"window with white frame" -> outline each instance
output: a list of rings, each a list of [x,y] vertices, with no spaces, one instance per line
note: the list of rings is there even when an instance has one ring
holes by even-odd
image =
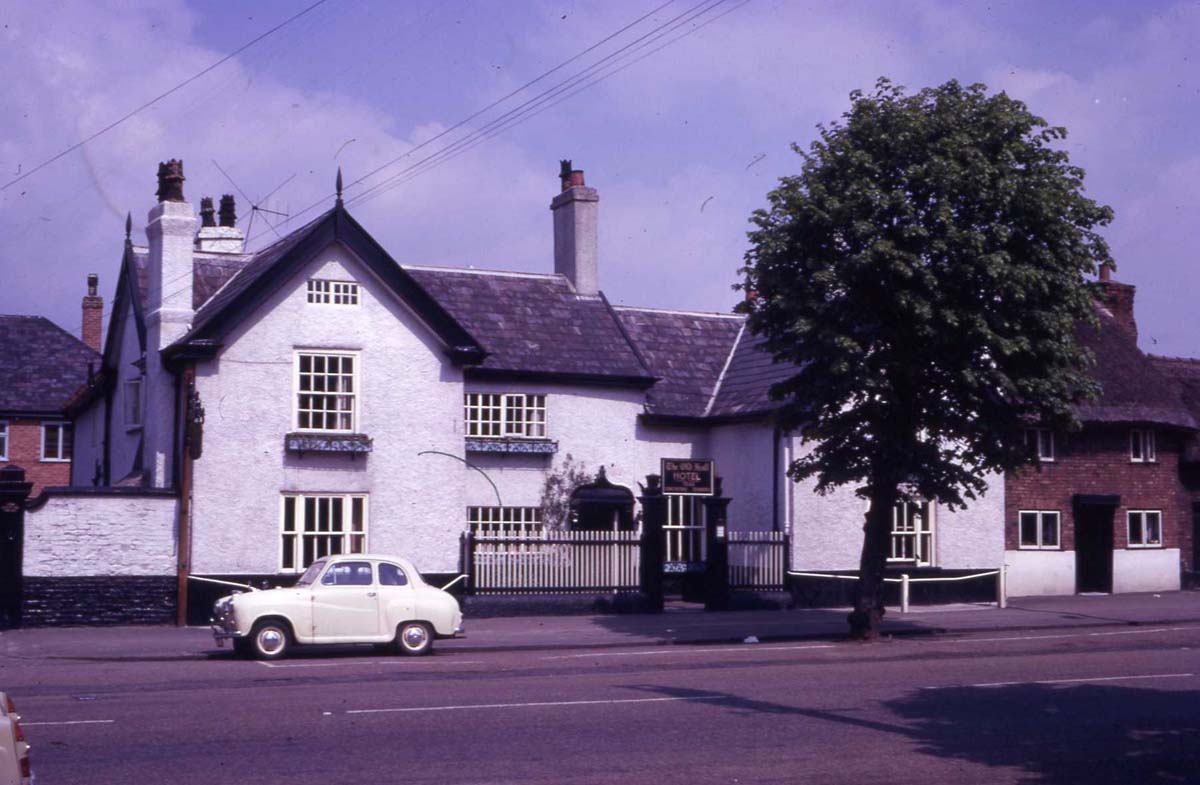
[[[932,564],[933,556],[933,524],[929,502],[899,502],[894,506],[889,561],[898,562],[910,562],[920,566],[928,566]]]
[[[72,455],[73,439],[72,427],[70,423],[56,422],[58,423],[44,423],[42,429],[42,445],[41,460],[51,462],[69,461]]]
[[[1039,462],[1053,462],[1055,458],[1055,443],[1054,434],[1051,430],[1042,428],[1033,428],[1025,430],[1025,442],[1027,447]]]
[[[1153,462],[1157,461],[1155,431],[1146,429],[1130,429],[1130,462]]]
[[[1131,510],[1127,512],[1128,534],[1128,548],[1163,548],[1161,511],[1155,510]]]
[[[142,383],[140,378],[126,380],[124,387],[124,420],[126,427],[142,426],[142,410],[141,393]]]
[[[0,420],[0,461],[8,461],[9,428],[8,423]]]
[[[365,553],[367,548],[368,516],[367,495],[343,494],[289,494],[282,497],[281,530],[281,570],[301,572],[315,560],[331,555],[346,553]]]
[[[475,535],[494,536],[537,536],[543,531],[542,509],[538,507],[496,506],[469,506],[467,512],[469,530]]]
[[[336,305],[346,305],[351,306],[359,304],[359,286],[356,282],[321,279],[310,279],[307,283],[307,302],[311,304]]]
[[[473,438],[546,438],[546,406],[544,394],[466,393],[465,398],[465,411],[466,435]]]
[[[299,351],[296,356],[296,426],[299,430],[312,431],[354,432],[356,425],[356,381],[357,355],[352,353],[335,353]]]
[[[1019,511],[1019,549],[1048,549],[1055,550],[1060,549],[1060,513],[1056,511]]]

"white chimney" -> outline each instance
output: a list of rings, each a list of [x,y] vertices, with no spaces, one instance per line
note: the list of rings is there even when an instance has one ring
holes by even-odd
[[[560,174],[562,190],[551,202],[554,226],[554,271],[568,278],[579,294],[594,295],[599,294],[597,262],[598,258],[597,222],[599,197],[596,190],[585,186],[583,170],[573,170],[569,160],[562,160]]]

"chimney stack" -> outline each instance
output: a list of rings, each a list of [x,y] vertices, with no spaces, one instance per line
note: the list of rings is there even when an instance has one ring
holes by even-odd
[[[197,250],[214,253],[241,253],[244,247],[244,238],[241,232],[236,226],[236,206],[234,196],[227,194],[221,197],[217,221],[213,220],[212,197],[204,197],[201,202],[201,215],[203,219],[201,228],[195,239],[195,246]]]
[[[1102,264],[1099,271],[1099,282],[1102,303],[1112,315],[1117,323],[1123,328],[1130,333],[1135,343],[1137,339],[1137,326],[1134,314],[1134,303],[1136,287],[1130,284],[1123,283],[1112,280],[1111,269],[1108,264]]]
[[[577,293],[585,295],[599,294],[597,265],[598,248],[597,225],[599,195],[596,190],[585,186],[584,171],[573,169],[571,160],[561,160],[560,165],[561,192],[551,202],[554,228],[554,270],[571,281]]]
[[[81,340],[99,354],[102,350],[102,330],[103,298],[97,295],[98,283],[98,274],[92,273],[87,276],[87,293],[82,299],[82,317]]]

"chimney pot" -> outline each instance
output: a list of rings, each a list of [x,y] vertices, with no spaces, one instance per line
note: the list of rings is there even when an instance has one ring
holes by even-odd
[[[221,197],[219,212],[219,225],[225,227],[235,227],[237,218],[236,215],[236,205],[234,196],[230,194],[226,194]]]
[[[216,225],[215,216],[215,212],[212,197],[206,196],[201,198],[200,214],[202,227],[213,227]]]
[[[1111,281],[1111,267],[1106,263],[1102,263],[1099,269],[1099,281],[1106,283]]]
[[[87,280],[88,296],[96,296],[98,287],[98,274],[92,273],[87,276]]]
[[[157,198],[159,202],[184,202],[183,185],[185,178],[183,172],[183,161],[175,159],[171,159],[164,163],[160,162],[158,170],[158,185]]]

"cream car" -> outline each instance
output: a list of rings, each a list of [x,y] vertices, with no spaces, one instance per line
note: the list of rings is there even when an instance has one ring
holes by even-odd
[[[215,602],[212,629],[218,646],[231,639],[236,652],[264,659],[280,659],[295,644],[335,644],[358,643],[394,644],[397,650],[408,655],[422,655],[430,652],[435,638],[448,638],[462,635],[462,614],[457,600],[451,594],[426,584],[411,562],[399,557],[349,554],[326,557],[313,562],[293,587],[249,591],[224,597]]]

